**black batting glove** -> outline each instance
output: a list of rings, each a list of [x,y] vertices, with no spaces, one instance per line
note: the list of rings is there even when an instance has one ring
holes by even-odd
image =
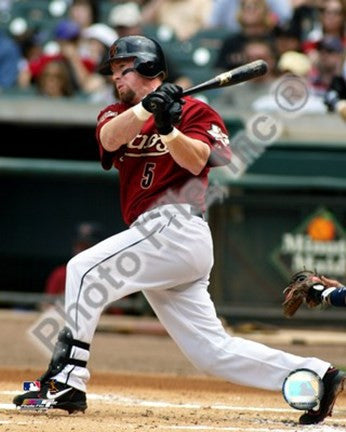
[[[181,98],[183,90],[180,86],[170,83],[163,83],[154,91],[150,93],[145,97],[141,101],[144,108],[148,111],[152,113],[159,110],[164,111],[173,101],[178,101],[182,104],[186,103]]]
[[[181,119],[182,113],[182,105],[181,101],[173,101],[168,105],[163,108],[165,109],[159,109],[153,113],[155,121],[155,124],[160,135],[168,135],[173,129],[173,125],[179,123]]]
[[[141,102],[143,107],[148,111],[154,114],[154,112],[159,110],[163,110],[169,105],[173,102],[173,100],[169,95],[164,92],[159,91],[155,90],[143,98]]]
[[[164,83],[156,89],[159,91],[163,92],[172,98],[172,99],[177,100],[181,99],[183,91],[183,89],[182,87],[172,83]]]
[[[180,121],[182,113],[182,105],[186,102],[180,98],[182,94],[182,87],[169,83],[164,83],[153,92],[149,93],[142,101],[143,107],[154,115],[155,123],[159,134],[168,135],[173,129],[173,124],[176,124]]]

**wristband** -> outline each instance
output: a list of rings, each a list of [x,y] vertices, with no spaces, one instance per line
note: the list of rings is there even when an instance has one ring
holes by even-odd
[[[146,110],[143,106],[141,102],[132,107],[133,112],[137,118],[141,121],[145,121],[149,119],[152,114],[152,113]]]
[[[165,144],[170,142],[176,138],[179,134],[180,133],[179,130],[174,127],[173,126],[173,130],[170,133],[166,135],[160,134],[161,141]]]
[[[322,303],[330,305],[331,304],[330,300],[330,296],[332,292],[333,292],[338,288],[334,287],[331,287],[324,290],[321,295],[322,299]]]

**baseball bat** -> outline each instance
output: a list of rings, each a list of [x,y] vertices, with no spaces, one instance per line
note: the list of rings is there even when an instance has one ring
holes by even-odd
[[[183,96],[194,94],[199,92],[211,89],[220,88],[231,86],[237,84],[262,76],[266,74],[268,70],[268,65],[263,59],[259,59],[230,70],[226,72],[220,74],[206,81],[187,89],[183,90]]]
[[[187,89],[183,90],[182,96],[185,96],[197,93],[203,91],[218,88],[226,87],[245,82],[249,80],[263,75],[267,73],[268,69],[268,65],[263,59],[259,59],[230,70],[226,72],[220,74],[208,80]],[[157,110],[157,103],[152,100],[151,105],[153,112]]]

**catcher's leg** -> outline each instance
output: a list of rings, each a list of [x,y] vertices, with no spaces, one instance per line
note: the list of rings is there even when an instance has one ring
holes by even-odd
[[[271,390],[281,390],[284,379],[293,370],[300,368],[307,368],[316,371],[322,378],[331,364],[315,358],[304,358],[271,348],[259,343],[237,337],[230,336],[225,330],[216,315],[214,306],[207,289],[207,280],[203,279],[189,285],[183,285],[178,288],[161,291],[145,290],[144,294],[160,320],[182,351],[197,368],[208,374],[217,376],[234,383]]]

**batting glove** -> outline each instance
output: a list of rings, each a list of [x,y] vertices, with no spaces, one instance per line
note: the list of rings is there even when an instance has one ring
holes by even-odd
[[[182,107],[185,101],[180,98],[182,92],[182,88],[173,84],[165,83],[156,90],[148,94],[142,101],[143,107],[148,111],[153,113],[157,129],[160,135],[168,135],[173,129],[173,125],[180,122],[182,114]]]
[[[181,99],[183,91],[183,89],[182,87],[172,83],[163,83],[162,85],[158,87],[157,91],[160,91],[165,93],[169,96],[175,100],[177,100]]]

